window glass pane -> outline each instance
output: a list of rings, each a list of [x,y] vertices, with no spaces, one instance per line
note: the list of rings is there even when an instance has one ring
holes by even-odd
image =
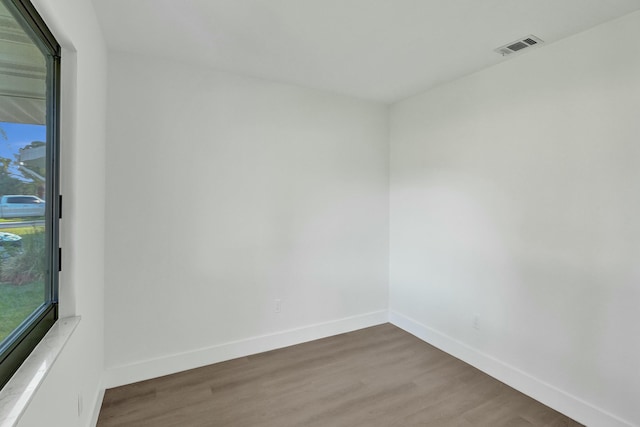
[[[45,215],[47,187],[47,78],[50,59],[42,51],[8,10],[4,3],[0,2],[0,97],[0,348],[9,341],[17,328],[39,308],[49,301],[51,293],[46,287],[48,258]]]

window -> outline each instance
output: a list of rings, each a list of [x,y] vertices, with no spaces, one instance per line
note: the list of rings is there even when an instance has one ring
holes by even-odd
[[[4,386],[33,349],[58,318],[57,290],[59,257],[58,240],[58,222],[60,207],[58,176],[58,115],[60,47],[34,8],[28,0],[0,0],[0,388]]]

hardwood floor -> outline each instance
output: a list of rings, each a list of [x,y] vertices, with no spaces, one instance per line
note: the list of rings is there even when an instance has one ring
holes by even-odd
[[[578,423],[507,386],[463,362],[448,355],[390,324],[374,327],[286,348],[220,363],[164,377],[107,390],[97,427],[130,426],[179,427],[202,426],[254,427],[321,426],[325,427],[462,426],[581,426]]]

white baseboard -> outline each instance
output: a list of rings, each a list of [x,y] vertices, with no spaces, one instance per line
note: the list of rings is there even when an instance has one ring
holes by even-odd
[[[558,411],[589,427],[634,427],[633,424],[588,403],[493,357],[483,353],[463,343],[396,312],[389,311],[389,322],[428,343],[473,366],[504,383]]]
[[[192,351],[171,355],[107,369],[105,375],[106,389],[158,377],[220,362],[285,347],[356,330],[385,323],[389,320],[387,310],[378,311],[308,326],[226,343]]]
[[[93,412],[89,424],[90,427],[96,427],[98,421],[99,415],[105,392],[105,387],[101,385],[97,393],[93,406]]]

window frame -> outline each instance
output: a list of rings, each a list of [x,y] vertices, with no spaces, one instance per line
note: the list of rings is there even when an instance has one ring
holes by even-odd
[[[59,274],[61,263],[61,251],[59,247],[59,220],[61,216],[61,199],[59,188],[59,182],[60,70],[61,50],[60,46],[44,21],[29,0],[7,0],[5,4],[14,17],[33,38],[34,43],[39,46],[47,61],[46,126],[46,180],[45,243],[47,250],[47,272],[45,280],[45,288],[44,303],[17,327],[4,341],[0,348],[0,389],[2,389],[58,319],[58,296]]]

